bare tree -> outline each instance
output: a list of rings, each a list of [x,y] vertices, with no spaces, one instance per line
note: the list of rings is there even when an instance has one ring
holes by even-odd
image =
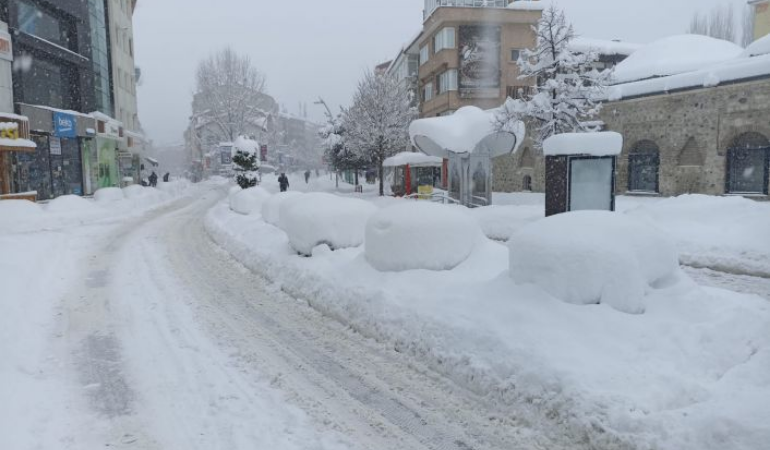
[[[408,133],[408,128],[411,122],[416,116],[416,111],[412,104],[411,94],[407,85],[388,75],[381,75],[368,72],[360,82],[351,107],[344,111],[343,125],[345,132],[345,141],[349,149],[361,155],[378,169],[380,196],[384,195],[383,168],[384,160],[398,152],[407,150],[411,145]]]
[[[200,62],[197,71],[197,81],[196,100],[200,107],[200,119],[214,125],[221,140],[233,141],[251,128],[257,119],[263,119],[266,113],[260,108],[265,96],[265,77],[253,66],[249,57],[237,54],[233,49],[228,47]]]
[[[741,43],[743,47],[748,47],[754,40],[754,26],[755,28],[754,20],[754,16],[753,7],[750,5],[745,5],[743,12],[741,31]]]
[[[736,42],[739,37],[736,28],[736,20],[733,5],[717,5],[710,11],[706,13],[694,13],[687,33],[707,36],[732,42]]]

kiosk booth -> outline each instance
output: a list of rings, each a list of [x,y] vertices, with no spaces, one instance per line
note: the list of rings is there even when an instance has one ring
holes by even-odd
[[[432,196],[435,184],[437,178],[440,178],[440,172],[443,165],[443,159],[438,157],[430,156],[421,153],[405,152],[384,160],[383,166],[387,169],[393,169],[393,181],[390,188],[395,196],[408,196],[416,193],[425,196]]]
[[[414,145],[424,153],[447,161],[448,195],[454,201],[468,207],[488,206],[492,204],[493,159],[502,156],[514,153],[525,138],[525,125],[521,122],[515,122],[501,131],[496,130],[496,110],[485,111],[475,107],[463,107],[451,116],[422,119],[413,122],[410,127],[410,136]]]
[[[592,210],[615,211],[615,176],[616,158],[622,152],[623,138],[618,132],[601,132],[599,133],[572,133],[556,135],[546,140],[543,145],[544,154],[546,158],[546,217],[571,211]]]

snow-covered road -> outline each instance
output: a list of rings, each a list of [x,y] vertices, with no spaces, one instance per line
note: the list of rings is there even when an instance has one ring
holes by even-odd
[[[61,332],[94,424],[62,448],[175,449],[446,449],[546,449],[574,448],[570,442],[558,443],[558,431],[533,430],[514,417],[488,409],[488,403],[422,367],[420,363],[358,335],[289,296],[240,265],[210,240],[202,225],[205,212],[225,195],[223,190],[213,190],[194,200],[183,200],[115,230],[101,248],[95,248],[84,269],[88,281],[67,294]]]
[[[714,270],[707,268],[699,268],[683,266],[684,271],[698,283],[704,286],[725,289],[746,294],[756,295],[770,301],[770,279],[766,278],[742,274],[735,274]]]

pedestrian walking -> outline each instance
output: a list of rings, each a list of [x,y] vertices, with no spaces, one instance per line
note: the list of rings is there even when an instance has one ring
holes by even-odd
[[[306,170],[306,172],[304,174],[306,183],[308,185],[311,174],[310,170]]]
[[[158,175],[153,171],[150,176],[149,178],[150,186],[153,187],[157,187],[158,177]]]
[[[168,183],[170,179],[170,173],[167,172],[163,177],[163,181],[164,183]]]
[[[288,178],[284,172],[283,171],[278,179],[281,193],[282,192],[286,192],[290,186]]]

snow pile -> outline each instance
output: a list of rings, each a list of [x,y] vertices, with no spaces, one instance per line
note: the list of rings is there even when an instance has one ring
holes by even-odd
[[[517,0],[510,3],[507,7],[507,9],[517,10],[524,11],[543,11],[546,6],[544,1],[536,0]]]
[[[369,202],[352,198],[345,198],[330,194],[322,193],[310,193],[291,198],[281,204],[279,216],[280,228],[288,235],[289,241],[294,250],[303,255],[311,255],[315,247],[324,244],[333,250],[359,246],[363,244],[366,225],[367,221],[378,209]]]
[[[526,226],[536,221],[544,218],[544,207],[540,204],[535,205],[517,206],[503,206],[495,205],[472,209],[468,211],[476,220],[482,229],[487,238],[497,241],[508,241],[512,235]]]
[[[265,189],[258,187],[254,187],[248,189],[237,191],[229,196],[230,209],[240,214],[248,215],[261,210],[262,206],[271,196]]]
[[[630,209],[626,213],[636,221],[643,220],[664,230],[676,241],[681,257],[682,263],[698,267],[706,267],[726,272],[759,276],[770,278],[770,238],[767,233],[770,228],[770,204],[751,200],[741,197],[722,197],[699,195],[686,195],[675,198],[664,199],[654,203]]]
[[[370,264],[378,270],[395,272],[420,269],[431,270],[452,270],[466,260],[482,237],[481,231],[477,223],[463,210],[457,207],[410,201],[383,209],[372,216],[366,226],[365,257]]]
[[[176,196],[177,195],[182,195],[191,188],[191,181],[184,179],[177,180],[168,182],[162,182],[158,184],[157,189],[162,192],[168,194]]]
[[[252,155],[255,154],[259,155],[260,144],[257,141],[241,136],[235,140],[234,145],[234,150],[236,151],[240,150],[244,153]],[[259,164],[259,157],[257,160],[257,164]]]
[[[600,55],[623,55],[627,56],[632,54],[644,46],[644,45],[615,40],[608,40],[580,37],[576,37],[569,42],[568,46],[571,51],[579,53],[585,53],[594,52]]]
[[[120,201],[125,199],[125,196],[123,190],[119,188],[112,187],[110,188],[102,188],[97,190],[94,194],[94,200],[99,203],[110,203]]]
[[[543,143],[544,156],[578,155],[603,156],[614,156],[618,155],[622,152],[623,144],[623,138],[621,134],[614,132],[597,132],[593,133],[566,133],[553,136],[547,139]]]
[[[770,54],[770,34],[757,40],[748,46],[745,50],[742,55],[744,57],[753,57],[763,55]]]
[[[93,203],[79,196],[71,195],[65,195],[52,200],[45,207],[46,211],[58,213],[70,213],[85,212],[93,210],[95,206]]]
[[[413,122],[409,128],[410,136],[414,145],[428,155],[441,158],[447,158],[449,153],[471,153],[486,139],[497,134],[495,128],[497,110],[485,111],[473,106],[467,106],[460,109],[450,116],[420,119]],[[523,123],[518,123],[515,130],[516,140],[515,145],[518,146],[523,141],[525,134]],[[493,149],[493,156],[502,156],[516,149],[509,146],[505,148]]]
[[[678,74],[700,70],[708,66],[727,61],[738,57],[743,53],[743,49],[737,45],[727,41],[699,35],[680,35],[660,39],[638,50],[622,62],[617,65],[613,74],[615,83],[624,83],[658,77]]]
[[[668,285],[676,281],[680,275],[678,257],[674,244],[664,235],[653,227],[641,224],[630,218],[619,214],[606,212],[576,212],[554,216],[532,224],[513,236],[510,241],[510,275],[518,284],[532,283],[565,302],[576,304],[607,304],[620,311],[635,314],[643,313],[645,309],[644,299],[648,289]]]
[[[269,224],[276,226],[280,226],[280,212],[282,203],[290,199],[302,195],[299,193],[290,191],[276,194],[265,201],[262,206],[261,213],[263,220]]]
[[[38,204],[25,200],[2,200],[0,203],[0,231],[13,226],[21,226],[28,221],[33,221],[42,217],[44,213],[42,208]]]

